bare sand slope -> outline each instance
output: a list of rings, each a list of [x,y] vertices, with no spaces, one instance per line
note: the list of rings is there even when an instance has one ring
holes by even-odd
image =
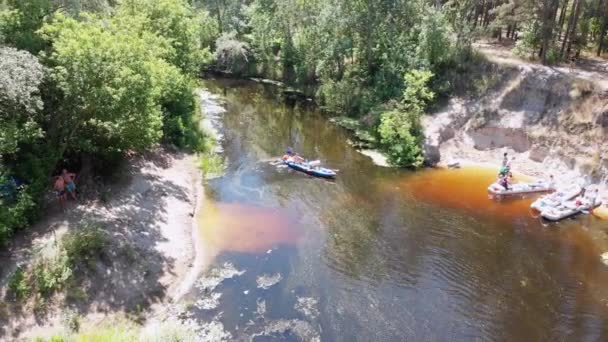
[[[94,325],[117,316],[127,316],[143,321],[188,288],[188,283],[183,280],[194,278],[202,264],[195,256],[203,246],[194,242],[196,238],[196,211],[202,195],[202,185],[195,157],[191,155],[172,153],[159,149],[146,155],[132,158],[124,171],[120,181],[101,190],[107,194],[106,204],[96,200],[77,204],[70,202],[65,213],[52,207],[48,215],[16,239],[8,249],[0,252],[0,296],[2,300],[0,308],[0,340],[9,340],[39,336],[47,336],[62,329],[62,311],[69,307],[82,317],[81,326]],[[44,311],[34,310],[34,299],[24,303],[11,302],[6,294],[7,279],[17,265],[30,263],[44,253],[52,253],[61,236],[70,230],[79,229],[85,222],[99,225],[108,239],[104,252],[94,269],[79,274],[75,279],[78,290],[83,292],[76,299],[68,293],[72,288],[60,292],[48,299]]]

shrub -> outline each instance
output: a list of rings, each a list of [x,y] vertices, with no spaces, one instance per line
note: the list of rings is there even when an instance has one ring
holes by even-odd
[[[431,72],[423,70],[412,70],[405,75],[405,83],[406,87],[403,93],[402,100],[396,109],[381,114],[380,124],[378,130],[382,144],[388,155],[389,162],[397,166],[412,167],[422,167],[424,160],[422,147],[423,131],[420,124],[420,117],[423,115],[426,104],[434,98],[434,93],[429,89],[428,84],[433,76]]]
[[[55,259],[49,259],[43,258],[37,261],[33,270],[33,279],[36,290],[41,296],[45,297],[51,294],[55,291],[63,287],[64,283],[72,276],[72,270],[64,253],[60,253]]]
[[[80,230],[67,233],[62,240],[62,247],[65,251],[67,261],[72,268],[80,262],[84,262],[90,264],[91,260],[101,252],[106,242],[105,238],[98,226],[91,225],[84,225]]]
[[[405,113],[396,110],[381,114],[381,122],[378,130],[381,138],[381,141],[388,155],[388,159],[391,164],[399,166],[412,167],[421,167],[423,163],[424,159],[422,155],[420,130],[417,116]]]
[[[222,70],[230,73],[239,74],[245,72],[248,64],[250,52],[249,45],[245,42],[239,41],[236,37],[236,32],[225,33],[216,40],[216,49],[213,55],[216,66]]]
[[[9,279],[8,287],[10,291],[14,296],[18,300],[20,300],[27,297],[31,291],[29,281],[25,272],[22,267],[18,267],[14,272]]]

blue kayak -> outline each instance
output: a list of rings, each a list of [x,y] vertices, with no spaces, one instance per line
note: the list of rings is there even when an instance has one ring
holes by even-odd
[[[326,168],[318,167],[311,167],[305,164],[301,164],[288,161],[284,161],[284,164],[291,168],[295,170],[300,171],[313,176],[324,178],[333,178],[336,176],[336,172],[332,170]]]

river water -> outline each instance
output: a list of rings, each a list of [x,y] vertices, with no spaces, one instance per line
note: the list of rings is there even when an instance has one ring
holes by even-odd
[[[273,87],[245,81],[206,80],[207,97],[202,106],[216,118],[227,167],[225,176],[206,182],[207,198],[200,218],[200,232],[210,251],[211,265],[189,295],[191,315],[201,322],[214,321],[231,339],[261,341],[442,341],[465,340],[537,341],[546,340],[608,340],[608,267],[602,264],[599,257],[606,245],[606,224],[587,215],[558,224],[544,224],[528,209],[532,198],[504,201],[489,200],[486,190],[496,171],[484,169],[406,171],[380,167],[347,145],[348,134],[332,124],[317,111],[281,98]],[[288,145],[307,157],[319,159],[340,173],[335,181],[321,180],[268,163],[282,154]]]

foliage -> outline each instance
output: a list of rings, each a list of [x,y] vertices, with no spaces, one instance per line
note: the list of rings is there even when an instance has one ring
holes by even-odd
[[[241,74],[246,70],[245,68],[249,59],[249,47],[247,43],[237,40],[235,32],[231,33],[225,33],[218,38],[216,42],[216,49],[214,53],[214,59],[217,66],[224,71],[236,74]]]
[[[52,258],[41,257],[34,265],[31,277],[32,283],[35,291],[43,297],[47,297],[55,291],[62,288],[68,279],[72,276],[73,272],[67,256],[64,251],[60,251],[57,255]]]
[[[38,61],[36,57],[25,51],[20,51],[13,48],[0,47],[0,158],[4,158],[9,154],[13,154],[17,152],[21,143],[30,143],[43,136],[40,124],[41,119],[39,115],[42,108],[42,101],[40,97],[40,86],[45,76],[46,70]]]
[[[162,117],[159,100],[164,75],[164,71],[174,68],[159,57],[168,54],[165,42],[151,34],[144,32],[139,35],[130,24],[120,19],[109,22],[90,16],[86,22],[80,22],[57,14],[53,22],[43,27],[44,37],[53,43],[53,49],[45,61],[52,66],[52,77],[64,95],[64,106],[60,120],[62,124],[53,128],[62,131],[59,135],[65,147],[69,147],[75,151],[87,153],[100,153],[132,149],[140,150],[149,146],[161,137]]]
[[[55,335],[47,339],[38,337],[34,341],[47,342],[104,342],[108,341],[115,342],[130,342],[138,340],[138,329],[132,325],[134,324],[120,323],[111,325],[107,324],[103,324],[94,328],[83,331],[68,333],[70,334]]]
[[[211,132],[204,131],[200,141],[198,150],[199,154],[200,168],[203,173],[203,177],[208,178],[212,178],[222,174],[225,168],[225,162],[222,156],[217,154],[215,151],[217,143],[217,140]]]
[[[83,225],[76,231],[71,232],[65,235],[62,240],[62,247],[65,251],[67,261],[72,268],[81,263],[90,264],[92,260],[98,256],[105,246],[106,240],[99,227],[92,225]]]
[[[28,281],[23,267],[18,267],[10,277],[8,282],[8,286],[9,290],[14,296],[18,301],[25,298],[30,294],[30,289]]]
[[[65,234],[58,245],[56,250],[52,256],[39,256],[30,268],[18,267],[9,279],[9,288],[17,300],[25,299],[31,294],[36,294],[44,298],[64,287],[73,276],[77,267],[83,263],[90,266],[105,246],[105,238],[98,227],[85,224],[76,231],[72,231]]]
[[[192,321],[183,322],[175,319],[169,319],[153,327],[143,330],[139,340],[153,342],[176,341],[185,342],[205,340],[205,338],[199,335],[197,327]],[[224,340],[219,336],[204,336],[210,339],[214,338],[219,341]]]
[[[451,46],[449,27],[442,12],[435,10],[430,10],[422,19],[419,40],[416,50],[418,60],[425,64],[423,67],[432,68],[446,62],[450,58]]]
[[[393,165],[411,167],[418,167],[422,166],[424,160],[422,154],[421,144],[419,130],[419,118],[414,115],[395,110],[383,113],[381,117],[381,123],[378,130],[381,137],[381,141],[384,146],[387,153],[389,162]]]
[[[200,18],[186,0],[130,0],[123,3],[120,9],[127,18],[142,15],[147,19],[145,25],[146,29],[166,39],[172,48],[167,58],[168,62],[180,68],[184,73],[189,75],[197,73],[201,65],[209,62],[211,57],[208,49],[202,49],[201,39],[204,26],[199,23]]]
[[[428,84],[433,75],[431,72],[422,70],[412,70],[405,75],[405,81],[406,87],[404,91],[400,105],[395,109],[381,114],[381,121],[378,130],[383,145],[388,155],[389,162],[394,165],[417,168],[422,166],[424,161],[423,152],[421,147],[423,134],[420,124],[420,118],[424,111],[427,103],[434,98],[434,93],[428,88]]]
[[[0,47],[0,186],[3,190],[0,199],[0,246],[5,244],[15,230],[27,226],[36,211],[38,197],[43,187],[41,179],[37,178],[41,173],[45,174],[48,165],[44,156],[40,156],[35,152],[46,148],[38,146],[40,140],[44,135],[42,128],[44,122],[42,112],[41,87],[46,75],[46,69],[39,63],[38,59],[27,52],[5,47]],[[17,179],[21,182],[28,181],[18,186],[12,179]]]
[[[35,54],[44,49],[46,45],[44,41],[36,32],[48,18],[53,11],[52,0],[30,0],[26,1],[18,0],[8,0],[9,10],[0,11],[0,37],[3,37],[4,43],[19,49],[24,49]]]
[[[218,35],[215,23],[206,12],[195,8],[187,0],[33,0],[29,1],[7,0],[0,7],[0,43],[19,48],[0,47],[0,188],[11,196],[0,197],[0,245],[6,243],[15,230],[26,227],[39,214],[44,192],[48,191],[50,175],[67,154],[74,161],[84,156],[91,161],[122,155],[129,150],[143,150],[161,141],[194,150],[199,144],[200,134],[193,117],[196,112],[193,77],[211,58],[210,49]],[[17,191],[9,184],[13,176],[22,183]],[[38,54],[39,59],[23,50]]]

